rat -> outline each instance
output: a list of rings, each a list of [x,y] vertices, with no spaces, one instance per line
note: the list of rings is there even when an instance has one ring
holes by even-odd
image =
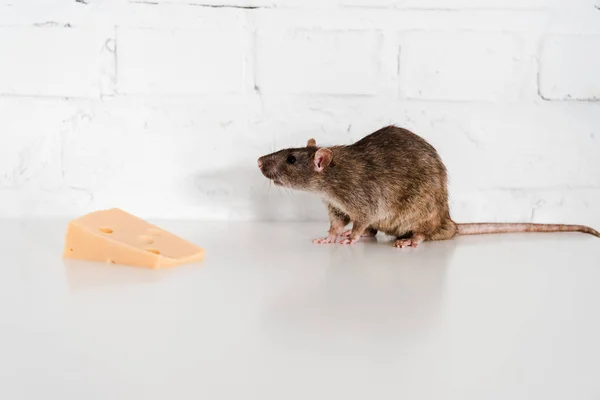
[[[392,125],[382,128],[349,145],[319,147],[312,138],[307,141],[306,147],[283,149],[258,158],[258,166],[263,175],[276,185],[317,194],[322,198],[327,207],[330,223],[328,236],[312,241],[319,244],[334,243],[349,244],[356,243],[361,237],[374,236],[379,232],[396,237],[394,246],[400,248],[417,247],[424,241],[448,240],[460,235],[528,232],[581,232],[600,237],[600,233],[590,227],[579,225],[520,223],[456,223],[451,219],[448,197],[447,170],[438,153],[430,143],[418,135],[406,129]],[[353,227],[349,230],[343,230],[351,221]]]

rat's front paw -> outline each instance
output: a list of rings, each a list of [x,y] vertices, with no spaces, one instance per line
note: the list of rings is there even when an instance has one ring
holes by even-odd
[[[337,239],[337,237],[339,236],[330,234],[328,237],[315,239],[313,241],[314,244],[324,244],[335,243]]]
[[[357,242],[359,240],[354,238],[349,237],[349,238],[342,239],[339,243],[345,245],[349,244],[353,244]]]

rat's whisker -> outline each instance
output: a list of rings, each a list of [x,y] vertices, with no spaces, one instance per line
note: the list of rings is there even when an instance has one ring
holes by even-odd
[[[297,206],[297,204],[293,195],[293,191],[289,188],[285,186],[283,186],[284,191],[286,192],[288,196],[291,200],[294,205]]]

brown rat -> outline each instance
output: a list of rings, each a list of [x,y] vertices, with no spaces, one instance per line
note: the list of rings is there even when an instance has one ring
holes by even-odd
[[[458,235],[522,232],[582,232],[600,237],[600,233],[589,227],[578,225],[520,223],[481,223],[457,224],[450,217],[447,186],[447,171],[436,150],[424,139],[408,130],[389,125],[352,144],[325,148],[317,146],[314,139],[309,140],[306,147],[284,149],[258,158],[258,165],[264,176],[270,179],[277,185],[318,194],[327,204],[330,221],[329,236],[314,240],[315,243],[333,243],[342,235],[341,244],[353,244],[362,236],[374,236],[378,230],[398,238],[394,243],[395,247],[417,247],[423,240],[446,240]],[[342,232],[351,221],[353,225],[351,230]]]

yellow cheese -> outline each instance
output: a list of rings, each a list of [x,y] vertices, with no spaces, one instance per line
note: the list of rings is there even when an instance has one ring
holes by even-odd
[[[171,233],[151,224],[120,209],[111,209],[92,212],[71,221],[68,226],[63,253],[64,258],[69,258],[151,268],[169,267],[204,259],[205,250]]]

